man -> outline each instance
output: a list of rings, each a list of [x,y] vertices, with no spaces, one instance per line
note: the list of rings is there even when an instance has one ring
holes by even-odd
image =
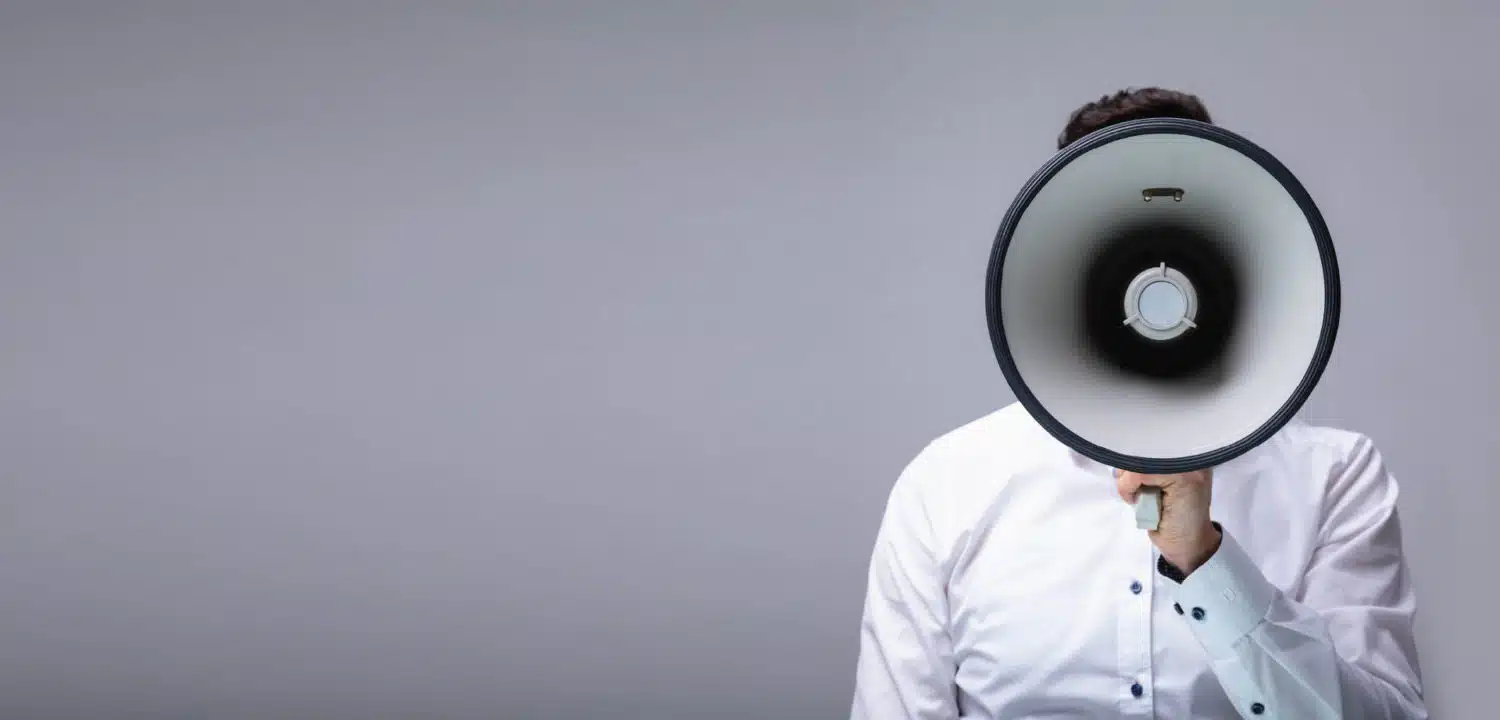
[[[1173,476],[1122,474],[1078,455],[1048,435],[1016,404],[939,438],[920,452],[896,481],[877,537],[869,572],[852,711],[854,720],[935,720],[1011,718],[1253,718],[1365,720],[1427,718],[1413,636],[1414,594],[1404,561],[1396,508],[1397,486],[1370,440],[1359,434],[1294,421],[1257,449],[1211,471]],[[1205,106],[1192,95],[1154,88],[1106,96],[1075,111],[1058,142],[1060,148],[1106,125],[1143,117],[1180,117],[1210,122]],[[1161,487],[1163,511],[1157,531],[1138,530],[1130,505],[1141,486]]]

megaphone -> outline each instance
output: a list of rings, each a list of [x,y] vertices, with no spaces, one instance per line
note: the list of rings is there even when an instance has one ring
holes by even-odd
[[[1053,437],[1084,456],[1111,467],[1146,474],[1177,473],[1220,466],[1262,444],[1289,421],[1309,397],[1331,357],[1340,317],[1340,281],[1333,241],[1317,206],[1292,173],[1267,150],[1220,126],[1176,117],[1132,120],[1100,129],[1059,150],[1024,186],[1004,217],[992,247],[986,286],[987,319],[995,357],[1018,402]]]

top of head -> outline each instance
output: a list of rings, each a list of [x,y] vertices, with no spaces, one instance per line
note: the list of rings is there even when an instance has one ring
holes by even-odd
[[[1146,87],[1137,89],[1126,89],[1082,105],[1071,114],[1057,141],[1057,149],[1061,150],[1086,136],[1104,128],[1135,120],[1173,118],[1212,124],[1212,119],[1205,105],[1197,96],[1187,93],[1155,87]]]

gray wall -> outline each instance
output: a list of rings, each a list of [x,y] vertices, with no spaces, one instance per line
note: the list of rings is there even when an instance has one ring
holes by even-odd
[[[1298,3],[344,3],[156,3],[5,2],[0,23],[0,718],[40,718],[821,718],[847,713],[866,561],[885,496],[899,468],[929,438],[1011,400],[986,344],[982,271],[999,216],[1021,183],[1045,158],[1069,108],[1126,84],[1165,84],[1201,92],[1221,121],[1278,153],[1314,193],[1334,230],[1345,274],[1346,312],[1336,359],[1307,416],[1372,434],[1405,484],[1401,507],[1420,595],[1422,663],[1438,717],[1492,717],[1496,583],[1497,289],[1497,7],[1480,3],[1361,3],[1359,13]]]

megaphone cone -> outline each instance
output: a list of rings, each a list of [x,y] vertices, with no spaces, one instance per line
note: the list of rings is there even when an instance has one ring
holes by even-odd
[[[1331,236],[1315,203],[1290,171],[1268,152],[1239,135],[1205,122],[1151,117],[1100,129],[1061,150],[1028,181],[1003,219],[992,250],[986,288],[987,315],[993,348],[1004,376],[1019,401],[1047,432],[1080,454],[1115,468],[1156,475],[1219,466],[1264,442],[1291,419],[1309,397],[1331,357],[1340,315],[1340,277]]]

